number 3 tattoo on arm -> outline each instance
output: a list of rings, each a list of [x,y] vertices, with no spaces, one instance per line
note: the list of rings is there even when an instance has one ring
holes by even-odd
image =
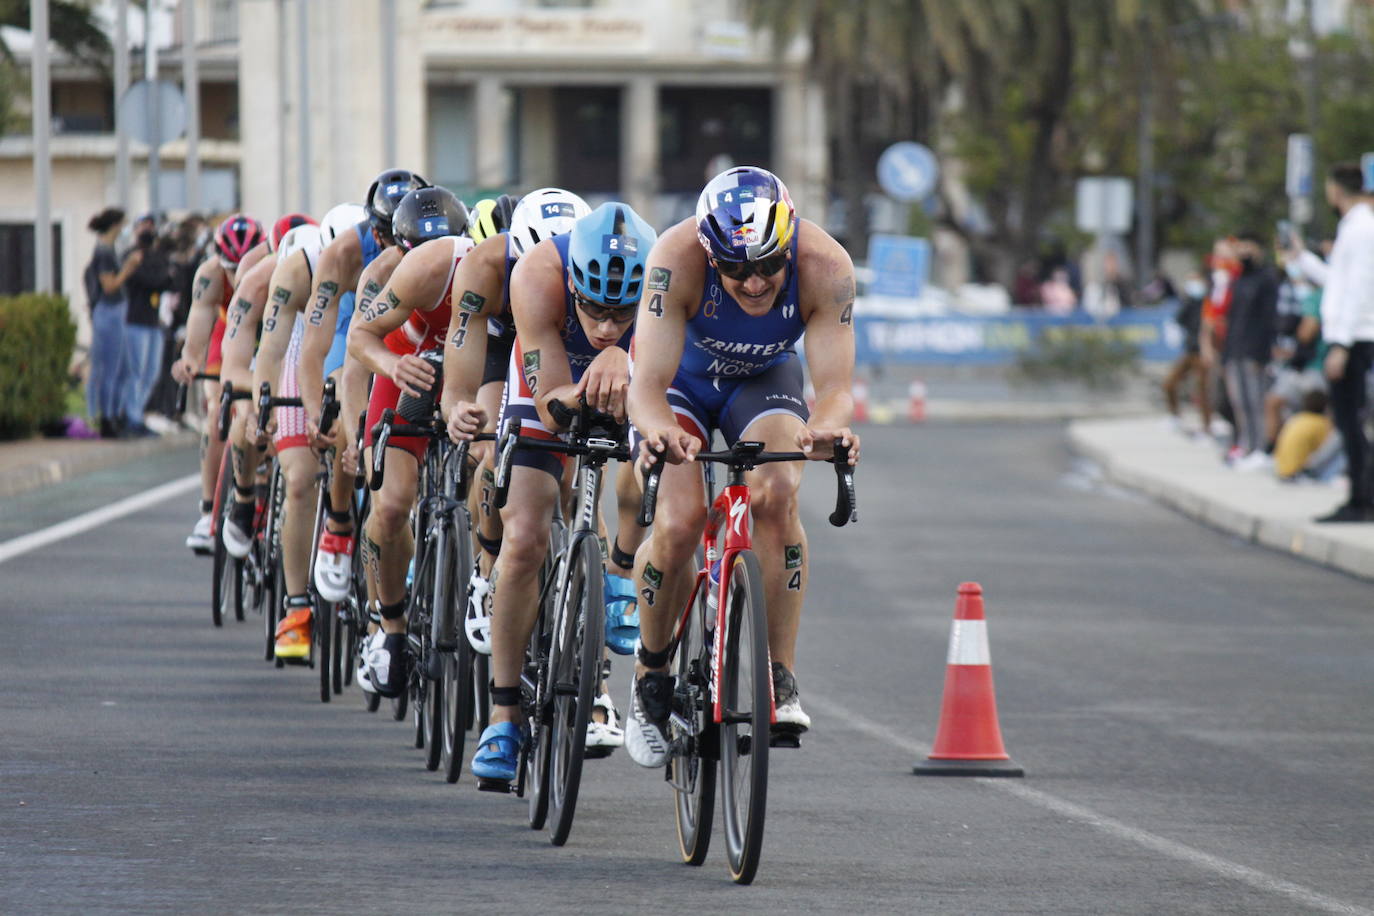
[[[338,284],[332,281],[326,281],[321,283],[318,290],[315,304],[308,318],[308,323],[313,326],[318,326],[322,323],[324,315],[339,289]]]

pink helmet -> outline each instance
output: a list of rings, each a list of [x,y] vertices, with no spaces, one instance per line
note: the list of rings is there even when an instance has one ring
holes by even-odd
[[[302,225],[318,225],[317,221],[308,215],[301,213],[292,213],[281,217],[274,223],[270,243],[270,250],[276,252],[279,248],[283,237],[289,230]]]
[[[223,221],[216,230],[214,240],[217,252],[224,260],[237,265],[248,251],[265,239],[263,228],[259,222],[242,213],[236,213]]]

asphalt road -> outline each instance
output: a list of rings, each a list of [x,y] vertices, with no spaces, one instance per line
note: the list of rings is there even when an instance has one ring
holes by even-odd
[[[703,869],[678,865],[669,794],[658,773],[636,769],[624,754],[589,764],[573,838],[560,850],[525,826],[523,802],[445,784],[409,745],[410,727],[364,711],[355,693],[321,706],[312,671],[275,669],[261,661],[258,625],[209,626],[209,565],[181,547],[195,508],[184,495],[0,563],[0,660],[8,687],[0,696],[0,912],[570,912],[686,911],[975,913],[1365,913],[1374,911],[1374,624],[1368,584],[1230,539],[1077,472],[1056,425],[934,425],[866,430],[858,527],[836,531],[824,523],[834,487],[821,468],[809,472],[803,508],[814,566],[797,676],[815,726],[800,751],[774,752],[764,862],[752,888],[731,885],[717,844]],[[966,579],[984,585],[1003,734],[1025,780],[913,777],[935,733],[955,589]],[[193,456],[181,453],[0,503],[0,555],[9,539],[193,471]],[[623,704],[627,665],[615,674]]]

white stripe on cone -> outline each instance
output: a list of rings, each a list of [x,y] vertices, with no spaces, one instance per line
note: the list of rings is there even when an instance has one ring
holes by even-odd
[[[947,665],[990,665],[990,653],[985,620],[961,620],[955,619],[953,623],[947,659]]]

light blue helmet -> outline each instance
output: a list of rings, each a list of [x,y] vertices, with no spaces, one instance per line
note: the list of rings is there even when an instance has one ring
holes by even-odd
[[[583,297],[611,308],[626,307],[637,303],[643,286],[645,263],[657,236],[656,231],[625,203],[612,201],[602,205],[577,221],[571,230],[568,251],[568,261],[575,290]]]

